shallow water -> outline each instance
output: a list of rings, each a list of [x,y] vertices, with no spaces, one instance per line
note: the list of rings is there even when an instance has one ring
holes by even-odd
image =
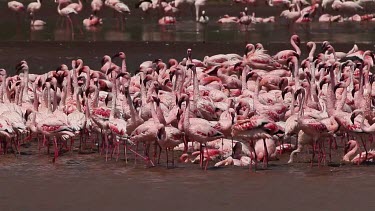
[[[122,156],[119,162],[112,160],[105,162],[105,158],[97,153],[84,155],[64,153],[55,164],[51,164],[51,158],[44,150],[39,154],[33,141],[31,147],[21,147],[22,155],[17,158],[11,154],[0,156],[0,210],[97,210],[101,209],[112,210],[116,209],[147,210],[155,209],[162,210],[278,210],[351,210],[356,209],[371,210],[375,205],[372,195],[375,178],[375,169],[373,165],[341,165],[339,161],[342,154],[342,147],[335,151],[332,164],[326,166],[310,168],[309,155],[303,153],[296,159],[298,163],[291,165],[286,164],[288,156],[283,154],[278,161],[271,161],[268,169],[249,172],[248,168],[210,168],[206,171],[201,171],[198,165],[178,163],[176,168],[166,169],[163,164],[153,168],[145,168],[141,162],[135,166],[131,160],[126,166]],[[186,56],[186,48],[193,48],[193,58],[203,59],[205,55],[224,53],[242,53],[247,42],[256,43],[261,41],[271,54],[283,49],[291,48],[289,38],[292,33],[298,33],[304,45],[309,40],[319,42],[329,40],[340,51],[348,51],[354,43],[358,43],[360,49],[373,49],[374,31],[375,23],[365,23],[301,24],[289,29],[285,23],[263,24],[251,25],[248,31],[236,25],[219,25],[214,22],[223,14],[237,15],[243,6],[236,5],[229,9],[225,5],[209,7],[205,10],[212,20],[208,25],[193,23],[191,14],[186,10],[175,26],[158,27],[155,13],[141,20],[139,11],[133,9],[123,29],[117,28],[111,13],[107,8],[103,13],[104,25],[94,30],[83,29],[83,35],[76,26],[74,36],[64,28],[59,28],[56,23],[58,17],[55,5],[51,2],[44,2],[38,18],[47,21],[47,26],[41,30],[31,30],[26,22],[17,23],[16,18],[6,7],[5,3],[0,4],[0,67],[5,68],[13,75],[15,65],[22,59],[27,59],[31,73],[41,73],[52,70],[62,63],[70,64],[72,59],[81,58],[93,69],[98,69],[103,55],[112,55],[120,51],[126,51],[129,70],[134,72],[142,61],[161,58],[165,61],[170,58],[180,59]],[[282,9],[258,7],[259,16],[279,15]],[[88,12],[84,11],[76,18],[80,23],[84,17],[88,17]],[[307,54],[306,49],[302,47],[303,55]]]
[[[328,210],[347,210],[358,209],[371,210],[375,205],[372,195],[375,172],[374,166],[343,165],[338,162],[343,148],[339,148],[333,155],[333,163],[319,168],[316,163],[311,169],[309,161],[310,156],[305,152],[297,157],[295,164],[287,165],[288,155],[282,155],[278,161],[271,161],[268,169],[263,171],[261,166],[255,173],[247,168],[236,167],[216,168],[211,167],[206,171],[202,171],[198,165],[177,163],[175,168],[166,169],[163,158],[160,165],[149,169],[138,159],[138,165],[134,165],[133,156],[129,154],[129,161],[126,165],[122,153],[118,162],[114,160],[105,161],[104,157],[97,153],[81,155],[76,152],[61,154],[56,163],[51,163],[51,155],[47,155],[45,149],[38,153],[35,142],[30,146],[21,148],[22,155],[17,158],[12,154],[2,155],[0,162],[0,206],[1,210],[34,210],[47,209],[60,210],[105,209],[109,210],[125,208],[135,210],[163,209],[168,210],[207,210],[252,209],[313,210],[319,209]]]

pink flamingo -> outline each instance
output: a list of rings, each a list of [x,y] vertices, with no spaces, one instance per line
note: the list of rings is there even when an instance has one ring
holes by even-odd
[[[20,19],[20,14],[25,11],[25,8],[23,4],[17,1],[11,1],[9,2],[8,3],[8,8],[15,12],[16,14],[17,20],[19,23]]]
[[[188,139],[192,141],[196,141],[200,143],[201,159],[201,166],[203,169],[203,144],[216,139],[223,138],[224,136],[223,134],[216,129],[214,127],[210,122],[204,119],[198,118],[189,118],[190,106],[190,101],[188,97],[189,96],[185,96],[180,99],[180,102],[184,101],[186,102],[186,106],[184,114],[184,118],[180,120],[183,122],[183,130]],[[209,160],[207,159],[205,167],[206,170],[207,168],[208,162]],[[207,152],[207,147],[206,150]]]
[[[359,150],[359,145],[357,141],[355,140],[349,140],[346,145],[345,148],[345,152],[347,153],[343,156],[342,160],[345,162],[350,162],[354,164],[358,164],[358,165],[364,162],[374,162],[375,154],[375,150],[369,150],[367,153],[367,159],[366,156],[362,155],[362,151],[358,154],[353,158],[352,158]]]
[[[94,15],[98,15],[96,14],[101,10],[103,5],[103,1],[101,0],[92,0],[91,5],[92,11]]]
[[[301,54],[301,51],[299,47],[300,43],[300,39],[299,39],[298,35],[292,35],[290,39],[290,42],[294,49],[295,50],[283,50],[279,52],[275,55],[273,57],[276,61],[280,63],[285,65],[289,58],[293,56],[297,56],[298,58]]]
[[[70,15],[74,14],[78,14],[78,12],[74,9],[69,7],[65,7],[61,9],[61,5],[63,4],[59,3],[59,6],[58,4],[57,10],[59,14],[60,15],[68,19],[72,31],[72,35],[74,34],[73,25],[72,19],[71,19]]]
[[[225,15],[216,22],[219,23],[223,23],[221,24],[230,23],[238,23],[239,21],[238,17],[232,17],[226,14],[227,15]]]
[[[27,11],[30,15],[32,17],[33,23],[35,20],[35,13],[40,10],[41,6],[41,0],[37,0],[37,2],[33,2],[28,5],[27,7]]]

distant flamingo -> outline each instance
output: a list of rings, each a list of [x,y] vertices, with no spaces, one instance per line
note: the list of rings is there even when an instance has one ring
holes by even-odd
[[[15,12],[16,13],[17,21],[20,21],[20,17],[19,17],[21,13],[25,11],[25,8],[23,4],[17,1],[12,1],[8,2],[8,8]]]
[[[61,10],[61,5],[63,4],[59,3],[57,10],[59,14],[60,15],[68,19],[68,21],[69,21],[72,32],[72,34],[74,34],[73,25],[72,19],[71,19],[70,15],[74,14],[78,14],[76,10],[72,8],[68,7],[62,8]]]
[[[40,10],[41,6],[41,0],[37,0],[37,2],[33,2],[28,5],[27,7],[27,11],[30,15],[31,16],[33,21],[35,21],[35,13]]]
[[[101,10],[103,5],[103,1],[101,0],[92,0],[91,5],[92,11],[94,15],[98,15],[96,14]]]
[[[78,0],[78,3],[72,3],[66,6],[65,8],[70,8],[74,9],[77,13],[81,12],[83,8],[83,4],[82,4],[81,0]]]
[[[332,9],[344,12],[355,12],[363,10],[364,8],[357,3],[358,2],[348,1],[342,2],[339,0],[334,0],[334,2],[332,4]]]

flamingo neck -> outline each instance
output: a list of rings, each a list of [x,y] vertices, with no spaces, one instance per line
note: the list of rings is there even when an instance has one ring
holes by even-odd
[[[316,49],[316,45],[315,42],[313,42],[312,47],[309,53],[309,59],[311,63],[312,61],[313,60]]]
[[[80,69],[81,71],[82,66],[81,62],[77,68],[73,67],[72,72],[73,78],[72,76],[73,82],[73,87],[75,90],[78,86],[78,84],[77,71],[78,73]]]
[[[131,98],[129,93],[125,95],[127,96],[126,97],[130,112],[130,114],[132,122],[135,122],[136,118],[136,108],[135,110],[134,105]]]
[[[196,70],[193,70],[193,89],[194,87],[193,100],[193,101],[196,106],[197,101],[199,97],[199,87],[197,75]]]
[[[363,69],[362,66],[359,70],[359,77],[360,75],[359,82],[359,90],[358,94],[362,97],[363,95],[363,79],[364,81],[363,73]]]
[[[155,110],[154,104],[155,103],[151,102],[149,103],[148,103],[150,107],[151,113],[152,118],[154,122],[160,123],[159,119]]]
[[[56,91],[53,92],[53,110],[54,112],[57,108],[57,88]]]
[[[50,86],[47,86],[47,91],[46,89],[47,97],[47,105],[48,113],[51,114],[52,114],[51,98],[50,93]]]
[[[3,76],[2,83],[2,85],[0,89],[0,103],[4,103],[4,94],[6,87],[6,76]]]
[[[94,97],[93,104],[94,108],[100,107],[99,106],[99,88],[96,87],[94,93]]]
[[[85,100],[85,106],[86,104],[85,109],[85,116],[86,122],[90,117],[90,109],[89,111],[90,107],[88,97],[86,97]]]
[[[68,70],[68,74],[66,78],[67,79],[66,88],[66,95],[68,99],[71,99],[73,97],[72,92],[73,94],[72,86],[71,75],[73,74],[74,76],[75,69],[73,69],[73,73],[72,73],[69,71]],[[77,86],[77,87],[74,86],[74,82],[73,80],[73,85],[74,91],[77,89],[78,85]]]
[[[301,10],[299,4],[299,2],[296,3],[297,11],[298,12],[302,11]]]
[[[117,84],[116,80],[117,82],[116,76],[114,76],[112,77],[113,81],[113,85],[112,90],[113,95],[112,106],[110,115],[110,119],[113,119],[115,114],[117,99]]]
[[[142,105],[146,105],[147,103],[147,95],[146,88],[143,82],[144,80],[144,76],[141,81],[141,97]]]
[[[299,80],[299,69],[298,60],[295,56],[294,58],[294,62],[293,60],[294,64],[294,72],[293,70],[294,74],[295,86],[296,90],[300,85]]]
[[[291,40],[291,44],[295,50],[298,55],[301,55],[301,51],[299,47],[292,38]]]
[[[186,106],[184,114],[184,118],[183,123],[184,132],[187,133],[189,131],[190,123],[189,119],[190,105],[189,99],[187,99],[186,102]]]
[[[344,155],[343,160],[347,162],[349,162],[352,156],[358,151],[359,147],[358,148],[358,144],[355,140],[354,148],[353,146],[352,149]]]
[[[122,61],[122,71],[123,73],[127,72],[126,58],[123,58]]]
[[[78,111],[81,112],[82,112],[81,104],[80,101],[79,96],[79,92],[78,87],[75,91],[75,98],[77,106],[76,106]]]
[[[242,86],[241,91],[242,89],[242,95],[245,90],[246,90],[247,86],[247,83],[246,78],[248,71],[246,67],[244,68],[243,68],[241,76],[242,78],[241,77]]]
[[[300,105],[299,116],[299,120],[303,117],[304,113],[305,98],[305,91],[303,91],[302,94],[302,98],[300,100]]]
[[[161,123],[165,126],[166,125],[166,121],[164,116],[163,113],[163,112],[160,106],[160,103],[156,103],[156,111],[157,117],[160,123]]]

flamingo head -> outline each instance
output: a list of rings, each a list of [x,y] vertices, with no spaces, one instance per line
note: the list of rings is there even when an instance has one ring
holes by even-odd
[[[165,127],[163,126],[159,128],[157,134],[157,139],[160,140],[164,140],[166,136],[166,134]]]
[[[106,55],[102,58],[101,63],[102,67],[106,62],[111,62],[111,57],[107,55]]]
[[[16,74],[17,74],[22,70],[27,70],[28,68],[27,62],[24,60],[23,60],[18,64],[16,66]]]
[[[78,85],[81,86],[86,83],[86,78],[83,76],[79,76],[77,79]]]
[[[120,52],[116,54],[111,57],[111,59],[117,58],[118,57],[122,59],[125,59],[126,57],[125,53],[124,52]]]
[[[113,96],[112,93],[108,93],[105,99],[105,105],[108,106],[109,101],[112,101],[113,100]]]
[[[308,41],[306,45],[308,49],[312,49],[315,44],[314,42],[310,41],[309,42]]]
[[[327,41],[323,41],[321,48],[321,51],[324,52],[328,49],[326,48],[331,44]]]
[[[350,119],[352,123],[353,125],[354,123],[354,121],[357,115],[358,116],[360,113],[363,117],[363,111],[356,109],[358,110],[356,110],[351,113]]]
[[[181,110],[182,104],[184,102],[188,103],[189,101],[189,95],[187,94],[181,94],[180,98],[178,100],[177,104]]]
[[[372,85],[375,80],[375,76],[374,75],[370,75],[369,78],[370,85],[371,83]]]
[[[300,88],[296,90],[294,94],[294,99],[296,100],[298,95],[301,94],[302,94],[303,97],[305,94],[305,89],[304,88]]]
[[[187,49],[187,58],[190,59],[191,59],[192,50],[190,49],[191,48]]]
[[[0,75],[6,77],[7,73],[5,69],[1,68],[0,71]]]
[[[337,83],[334,87],[334,92],[337,92],[335,91],[339,88],[344,88],[345,87],[343,82],[341,82]]]
[[[297,46],[300,46],[301,41],[300,40],[299,36],[295,34],[296,35],[292,35],[291,39],[295,42]]]

